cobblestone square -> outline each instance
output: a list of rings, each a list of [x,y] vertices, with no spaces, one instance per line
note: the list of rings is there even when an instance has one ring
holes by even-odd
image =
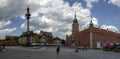
[[[35,47],[30,48],[29,46],[29,48],[27,47],[13,46],[15,47],[6,47],[6,49],[7,50],[0,52],[0,59],[115,59],[113,58],[118,59],[120,59],[120,53],[116,53],[111,51],[107,52],[109,51],[97,50],[79,50],[78,54],[77,52],[76,54],[74,50],[76,49],[71,48],[61,47],[61,50],[59,54],[57,56],[56,51],[56,47],[43,47],[39,48]]]

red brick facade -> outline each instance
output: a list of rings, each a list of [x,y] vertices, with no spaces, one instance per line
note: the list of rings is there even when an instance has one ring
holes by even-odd
[[[72,26],[73,30],[72,28],[72,34],[77,34],[79,32],[79,28],[78,30],[79,26],[76,22],[75,24],[72,24]]]
[[[69,46],[75,46],[86,47],[90,47],[90,32],[92,33],[92,37],[91,35],[92,39],[92,47],[90,48],[97,48],[97,46],[96,46],[98,42],[100,43],[100,47],[103,47],[105,43],[119,43],[120,41],[120,34],[118,33],[113,32],[102,29],[97,28],[93,27],[94,28],[89,28],[79,32],[76,33],[78,34],[73,35],[75,34],[69,35],[71,36],[66,36],[66,45]],[[93,30],[91,31],[89,30]]]
[[[72,34],[70,36],[66,36],[66,45],[70,47],[74,46],[75,47],[82,47],[97,48],[101,48],[105,45],[103,44],[110,43],[120,43],[120,34],[115,32],[109,31],[107,30],[94,27],[93,28],[93,24],[90,24],[90,27],[84,30],[81,31],[80,32],[78,27],[75,27],[73,26],[79,23],[75,23],[73,22],[72,30]],[[76,29],[78,30],[75,30]]]

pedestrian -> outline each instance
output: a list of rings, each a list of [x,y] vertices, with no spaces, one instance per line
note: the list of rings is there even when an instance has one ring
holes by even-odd
[[[58,55],[60,51],[60,46],[57,46],[56,50],[57,54]]]
[[[78,53],[78,48],[75,48],[75,52]]]
[[[0,41],[0,52],[2,52],[2,43]]]
[[[0,52],[2,52],[2,49],[0,45]]]
[[[5,45],[3,43],[2,49],[5,50]]]

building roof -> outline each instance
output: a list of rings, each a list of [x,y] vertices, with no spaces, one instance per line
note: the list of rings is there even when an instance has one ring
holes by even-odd
[[[75,17],[73,21],[73,23],[78,23],[78,21],[76,17],[76,12],[75,14],[74,18]]]
[[[32,32],[34,31],[29,31],[29,35],[37,35],[37,33]],[[28,35],[28,32],[22,32],[22,35],[20,36],[24,36]]]
[[[51,32],[41,31],[43,30],[41,30],[39,35],[42,36],[44,36],[53,37]]]
[[[92,31],[92,32],[104,34],[113,36],[120,37],[120,33],[118,33],[107,30],[95,27],[91,27],[93,28],[88,28],[84,30],[80,31],[79,30],[79,34],[86,33]]]

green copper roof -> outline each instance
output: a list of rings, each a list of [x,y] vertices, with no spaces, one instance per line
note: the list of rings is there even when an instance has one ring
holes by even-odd
[[[91,19],[89,26],[90,27],[94,27]]]
[[[76,12],[75,15],[75,17],[73,21],[73,23],[78,23],[76,16]]]

